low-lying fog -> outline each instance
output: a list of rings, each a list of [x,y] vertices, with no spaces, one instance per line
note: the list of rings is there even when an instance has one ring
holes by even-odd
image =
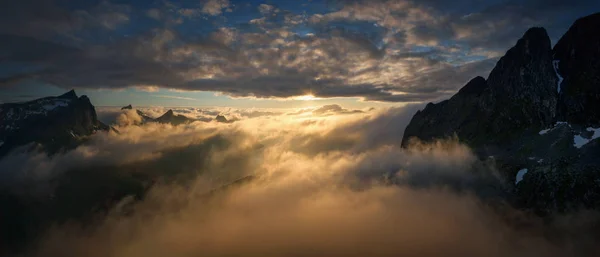
[[[178,113],[206,121],[222,112],[235,123],[199,122],[178,126],[150,123],[138,126],[141,120],[134,110],[98,109],[99,119],[111,119],[120,133],[96,134],[87,144],[67,153],[50,158],[42,154],[14,153],[0,161],[0,169],[4,171],[3,186],[17,191],[27,185],[29,197],[43,200],[53,197],[56,189],[53,181],[74,171],[85,177],[86,172],[146,174],[155,185],[139,201],[127,196],[106,215],[96,218],[92,225],[82,226],[79,219],[64,220],[53,225],[28,254],[32,256],[146,257],[179,256],[540,256],[592,256],[599,254],[591,224],[596,221],[596,214],[582,213],[553,217],[545,221],[509,207],[505,202],[513,188],[494,167],[493,163],[482,163],[471,153],[470,149],[451,140],[401,149],[402,132],[418,106],[385,109],[351,110],[336,106],[291,111],[177,109]],[[165,108],[141,109],[155,118],[164,112]],[[241,177],[246,180],[225,189],[212,191]],[[75,202],[86,200],[80,191],[69,191]],[[96,190],[83,184],[78,190]]]

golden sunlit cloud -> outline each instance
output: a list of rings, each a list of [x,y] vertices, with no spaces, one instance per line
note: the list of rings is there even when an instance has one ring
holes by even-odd
[[[323,99],[321,98],[316,97],[313,95],[309,94],[307,95],[292,97],[293,100],[310,101]]]
[[[138,85],[134,86],[134,88],[139,91],[148,92],[158,92],[160,87],[157,85]]]

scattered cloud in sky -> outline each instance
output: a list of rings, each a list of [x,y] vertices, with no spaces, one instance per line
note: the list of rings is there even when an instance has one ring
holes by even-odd
[[[207,0],[204,4],[202,9],[202,13],[208,14],[213,16],[222,14],[224,9],[228,8],[230,5],[229,0]]]
[[[278,6],[267,3],[244,3],[226,0],[207,0],[194,3],[167,1],[146,6],[135,4],[118,4],[106,1],[75,6],[57,4],[46,0],[32,5],[26,1],[12,3],[0,11],[0,30],[4,39],[0,44],[7,54],[2,60],[3,65],[21,68],[1,73],[3,87],[25,82],[41,81],[67,88],[109,88],[113,89],[150,85],[179,90],[220,92],[234,97],[285,98],[310,94],[319,97],[356,97],[372,101],[397,102],[414,102],[433,101],[446,98],[475,76],[486,76],[500,56],[531,26],[545,26],[554,41],[578,18],[599,7],[597,2],[581,0],[576,5],[566,1],[456,1],[451,5],[443,1],[382,0],[370,1],[337,1],[333,3],[294,3]]]
[[[198,99],[186,97],[177,96],[165,95],[153,95],[154,97],[167,98],[176,99],[185,100],[198,101]]]

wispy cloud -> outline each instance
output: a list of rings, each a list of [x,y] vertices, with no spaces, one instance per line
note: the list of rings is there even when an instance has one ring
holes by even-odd
[[[176,99],[183,100],[198,101],[198,99],[186,97],[177,96],[165,95],[151,95],[154,97],[163,98]]]

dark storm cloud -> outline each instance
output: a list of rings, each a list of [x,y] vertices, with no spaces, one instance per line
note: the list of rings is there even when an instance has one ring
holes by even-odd
[[[91,88],[161,87],[184,90],[217,91],[234,97],[283,98],[309,94],[320,97],[358,97],[371,101],[411,102],[434,101],[447,97],[475,76],[486,76],[499,56],[507,49],[531,26],[546,26],[554,40],[579,16],[583,16],[599,4],[593,1],[578,1],[568,5],[566,1],[494,1],[486,2],[466,0],[456,1],[451,5],[446,1],[335,1],[338,9],[310,15],[303,15],[271,5],[256,5],[253,10],[260,17],[252,17],[236,26],[221,24],[225,13],[240,11],[238,7],[226,0],[209,0],[185,8],[169,2],[146,9],[103,1],[86,9],[69,9],[49,1],[16,2],[0,10],[2,36],[0,62],[10,66],[19,63],[28,65],[28,69],[7,74],[0,80],[4,86],[38,80],[68,88],[78,87]],[[143,17],[159,24],[124,35],[117,28],[142,22],[131,17]],[[182,29],[193,24],[199,25],[203,32]],[[102,40],[91,39],[89,35],[102,35]]]
[[[71,10],[59,5],[55,0],[26,0],[22,1],[11,1],[1,4],[0,13],[0,33],[5,34],[15,34],[47,39],[52,37],[59,36],[71,39],[80,40],[75,36],[74,32],[90,29],[98,29],[113,30],[122,24],[129,22],[130,6],[121,4],[114,4],[108,1],[101,1],[96,5],[85,10],[79,9]]]

